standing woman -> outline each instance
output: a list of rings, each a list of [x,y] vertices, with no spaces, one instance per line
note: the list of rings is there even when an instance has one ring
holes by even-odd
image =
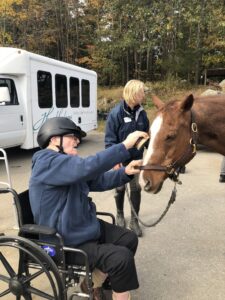
[[[146,113],[142,105],[142,104],[145,99],[145,93],[147,89],[142,81],[136,80],[129,80],[126,84],[123,90],[123,99],[109,113],[106,124],[105,137],[105,147],[107,148],[115,144],[121,143],[131,133],[137,130],[143,131],[149,133],[149,121]],[[124,206],[125,186],[122,186],[115,189],[115,199],[117,211],[116,220],[118,226],[126,227],[124,216]],[[138,215],[140,207],[141,197],[141,188],[139,184],[139,175],[137,174],[130,182],[130,196],[131,202],[136,213]],[[129,225],[130,229],[134,231],[139,237],[143,235],[137,219],[131,209],[131,217]],[[133,148],[129,150],[133,159],[142,159],[144,149],[139,149]],[[117,164],[113,169],[119,169],[123,165],[121,164]],[[122,164],[127,165],[131,160],[125,162]]]

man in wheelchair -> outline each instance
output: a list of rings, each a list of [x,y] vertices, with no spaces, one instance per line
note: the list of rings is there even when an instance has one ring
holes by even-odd
[[[136,270],[134,258],[138,243],[138,239],[135,233],[129,230],[106,222],[97,218],[95,205],[88,196],[89,191],[105,191],[123,185],[131,180],[134,174],[141,172],[134,167],[141,165],[141,160],[133,161],[125,167],[118,170],[110,170],[117,164],[131,158],[128,149],[133,148],[139,137],[147,138],[147,133],[138,131],[129,135],[126,140],[94,155],[84,158],[79,157],[76,148],[85,134],[78,126],[68,118],[56,117],[48,120],[43,124],[38,133],[37,140],[39,145],[42,149],[34,154],[32,161],[32,172],[29,187],[29,196],[35,223],[55,228],[62,235],[65,245],[78,248],[86,252],[88,256],[91,270],[97,269],[102,281],[108,276],[113,290],[113,299],[120,300],[130,299],[130,290],[137,289],[139,285]],[[95,299],[99,299],[96,292]],[[85,282],[81,287],[85,288]]]

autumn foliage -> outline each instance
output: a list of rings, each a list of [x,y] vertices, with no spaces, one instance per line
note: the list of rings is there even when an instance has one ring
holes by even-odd
[[[122,85],[131,78],[137,78],[147,81],[156,81],[172,75],[187,81],[197,83],[204,68],[225,66],[225,2],[221,0],[188,0],[171,1],[157,0],[140,0],[136,1],[130,0],[124,1],[116,0],[0,0],[0,46],[22,48],[37,53],[96,70],[98,74],[98,82],[102,85]]]

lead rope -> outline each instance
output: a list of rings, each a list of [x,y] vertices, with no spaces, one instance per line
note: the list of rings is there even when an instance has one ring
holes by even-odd
[[[135,210],[131,201],[130,196],[127,185],[126,183],[125,187],[126,195],[127,195],[129,203],[130,203],[131,209],[135,217],[143,226],[148,227],[153,227],[157,225],[164,217],[168,211],[172,203],[173,204],[175,202],[176,198],[177,190],[176,185],[176,181],[174,184],[174,187],[171,193],[171,195],[167,205],[165,209],[161,215],[157,220],[152,223],[148,224],[142,221],[139,217],[135,211]]]

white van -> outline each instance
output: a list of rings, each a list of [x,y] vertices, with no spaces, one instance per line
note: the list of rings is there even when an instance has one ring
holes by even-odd
[[[37,133],[41,125],[49,118],[57,116],[63,116],[71,119],[86,132],[97,128],[97,76],[96,72],[46,57],[28,52],[24,50],[4,47],[0,47],[0,148],[6,148],[18,146],[24,149],[31,149],[38,146],[36,139]]]

